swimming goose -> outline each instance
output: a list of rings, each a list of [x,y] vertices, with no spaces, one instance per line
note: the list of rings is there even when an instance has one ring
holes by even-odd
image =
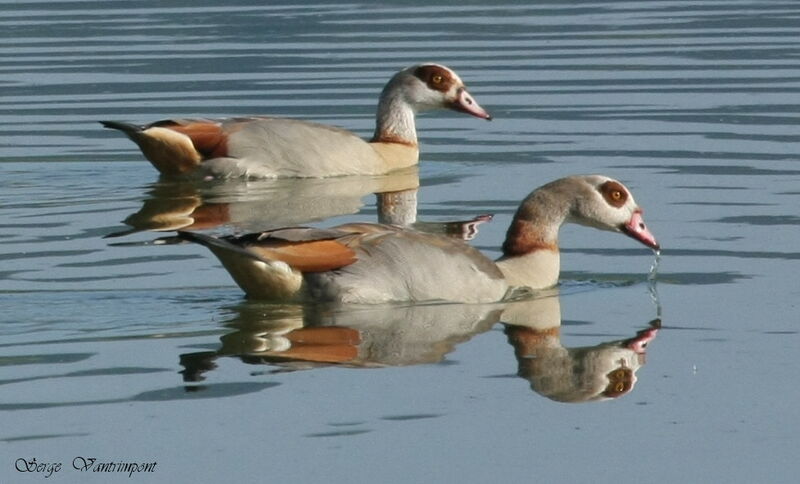
[[[330,301],[361,304],[437,300],[474,303],[501,301],[517,287],[540,289],[556,285],[559,274],[558,230],[563,223],[570,222],[625,234],[656,250],[659,245],[644,223],[641,210],[628,189],[620,182],[601,175],[564,177],[536,189],[522,201],[509,227],[500,259],[493,261],[461,240],[389,225],[362,223],[347,224],[327,229],[300,227],[281,229],[235,237],[217,238],[195,232],[179,232],[180,238],[205,245],[216,255],[237,284],[252,298],[286,302]]]
[[[167,176],[238,177],[270,178],[275,177],[321,177],[345,175],[370,175],[381,174],[417,164],[419,151],[415,126],[416,112],[446,108],[488,120],[492,117],[474,100],[457,74],[447,67],[436,64],[418,64],[402,70],[393,76],[385,86],[379,100],[374,135],[368,143],[353,133],[339,128],[299,120],[261,116],[220,119],[172,119],[141,126],[113,121],[100,121],[105,127],[120,130],[138,145],[144,155],[160,173]]]

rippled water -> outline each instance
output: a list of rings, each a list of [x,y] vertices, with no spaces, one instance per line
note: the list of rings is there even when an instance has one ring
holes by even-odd
[[[128,475],[76,471],[74,458],[158,464],[132,478],[139,482],[245,480],[321,482],[792,482],[797,471],[798,426],[796,377],[798,334],[798,123],[800,107],[800,5],[792,1],[725,1],[436,3],[407,6],[326,1],[300,7],[292,2],[206,2],[0,2],[0,390],[0,482],[30,482],[43,476],[18,472],[19,460],[64,464],[52,480],[112,482]],[[630,185],[663,249],[654,286],[647,281],[654,254],[621,237],[573,226],[562,230],[562,285],[544,298],[502,306],[431,305],[370,308],[308,308],[248,303],[215,260],[200,247],[151,243],[178,227],[237,232],[297,223],[331,224],[398,217],[425,225],[493,213],[472,242],[495,256],[514,208],[532,188],[562,175],[589,172],[607,173]],[[490,123],[450,113],[427,113],[418,120],[422,149],[420,169],[391,176],[326,180],[175,183],[160,180],[129,140],[96,124],[101,118],[144,122],[172,116],[217,116],[260,113],[312,119],[371,134],[376,97],[388,76],[402,67],[426,59],[454,67],[495,119]],[[389,215],[376,193],[406,189],[409,197]]]

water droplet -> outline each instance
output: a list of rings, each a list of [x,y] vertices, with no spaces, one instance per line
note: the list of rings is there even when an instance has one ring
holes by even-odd
[[[652,300],[656,308],[656,317],[661,319],[662,313],[662,309],[656,286],[656,281],[659,263],[660,263],[660,250],[654,250],[655,256],[654,260],[647,278],[649,292]]]
[[[661,251],[659,249],[654,250],[655,258],[651,266],[650,271],[647,278],[649,283],[654,283],[657,276],[658,269],[660,261],[660,257]]]

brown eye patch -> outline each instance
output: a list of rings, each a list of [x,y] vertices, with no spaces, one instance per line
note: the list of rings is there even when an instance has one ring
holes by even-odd
[[[434,65],[426,65],[418,67],[414,72],[414,75],[425,83],[430,89],[442,92],[447,92],[452,88],[456,81],[450,72],[440,66]]]
[[[609,381],[608,385],[603,393],[604,396],[615,398],[629,392],[633,388],[634,380],[634,374],[632,370],[628,368],[617,368],[606,375]]]
[[[624,206],[628,199],[628,193],[625,187],[617,181],[607,181],[600,186],[599,189],[605,200],[612,206],[618,208]]]

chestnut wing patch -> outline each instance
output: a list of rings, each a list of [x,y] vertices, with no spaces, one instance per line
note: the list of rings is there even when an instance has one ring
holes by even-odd
[[[322,272],[337,269],[354,263],[357,259],[355,252],[350,248],[335,240],[321,240],[296,242],[278,239],[266,239],[257,244],[249,245],[246,249],[267,260],[279,260],[302,272]]]

